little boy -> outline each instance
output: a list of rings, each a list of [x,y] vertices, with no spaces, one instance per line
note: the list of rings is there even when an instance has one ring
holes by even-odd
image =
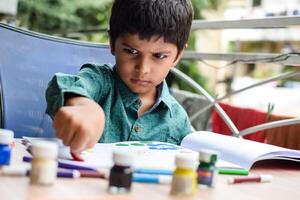
[[[193,10],[190,0],[115,0],[112,7],[109,32],[111,52],[115,57],[115,66],[89,64],[83,65],[78,75],[70,75],[57,73],[50,82],[46,92],[47,106],[47,112],[52,118],[57,137],[61,138],[64,144],[70,146],[73,154],[77,154],[84,150],[93,146],[98,142],[113,142],[138,140],[143,141],[159,141],[179,144],[185,135],[191,132],[190,122],[186,113],[176,100],[170,95],[165,79],[170,69],[176,65],[181,57],[187,41],[193,16]]]

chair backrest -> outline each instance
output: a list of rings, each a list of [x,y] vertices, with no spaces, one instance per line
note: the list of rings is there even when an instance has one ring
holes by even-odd
[[[55,37],[24,30],[6,25],[0,23],[0,70],[1,116],[1,127],[15,131],[15,137],[29,136],[50,137],[54,136],[50,117],[45,114],[46,105],[45,96],[45,91],[48,83],[55,72],[71,73],[76,74],[83,63],[114,63],[114,59],[107,45],[103,45],[77,41]]]

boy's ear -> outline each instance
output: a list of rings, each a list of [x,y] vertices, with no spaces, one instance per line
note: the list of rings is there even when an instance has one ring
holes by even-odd
[[[183,55],[184,49],[180,51],[177,56],[174,62],[173,66],[175,67],[178,63],[182,57]]]
[[[115,49],[110,35],[110,31],[108,29],[109,43],[112,56],[113,55],[115,55]]]

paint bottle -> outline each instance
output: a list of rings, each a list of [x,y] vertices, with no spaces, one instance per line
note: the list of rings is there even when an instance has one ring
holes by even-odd
[[[198,165],[198,155],[192,154],[178,154],[177,156],[176,154],[175,162],[176,168],[173,174],[171,186],[171,194],[174,195],[193,195],[197,190],[197,176],[196,169]]]
[[[205,185],[209,187],[214,187],[215,185],[217,175],[218,171],[216,165],[215,165],[218,159],[219,153],[218,151],[215,151],[207,149],[201,149],[199,152],[199,165],[197,170],[198,180],[198,184],[201,185]]]
[[[114,164],[110,171],[109,180],[109,185],[108,189],[109,193],[117,194],[130,192],[132,180],[133,172],[132,166],[133,162],[133,155],[125,151],[114,151],[113,154],[113,160]]]
[[[30,175],[30,183],[36,185],[51,185],[55,182],[57,174],[57,170],[58,162],[57,164],[58,147],[57,143],[52,141],[37,141],[32,144],[32,156],[33,154],[32,165]]]
[[[0,129],[0,166],[7,165],[11,164],[10,163],[11,157],[11,146],[10,144],[12,143],[14,135],[13,131],[5,129]]]

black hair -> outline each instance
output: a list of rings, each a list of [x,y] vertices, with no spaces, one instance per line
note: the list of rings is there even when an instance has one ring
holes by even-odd
[[[117,38],[120,36],[127,34],[138,34],[141,39],[149,39],[154,36],[163,37],[165,42],[168,42],[176,45],[179,52],[183,50],[188,39],[189,34],[193,17],[193,8],[190,0],[115,0],[112,7],[110,22],[110,27],[109,31],[112,45],[114,45]]]

